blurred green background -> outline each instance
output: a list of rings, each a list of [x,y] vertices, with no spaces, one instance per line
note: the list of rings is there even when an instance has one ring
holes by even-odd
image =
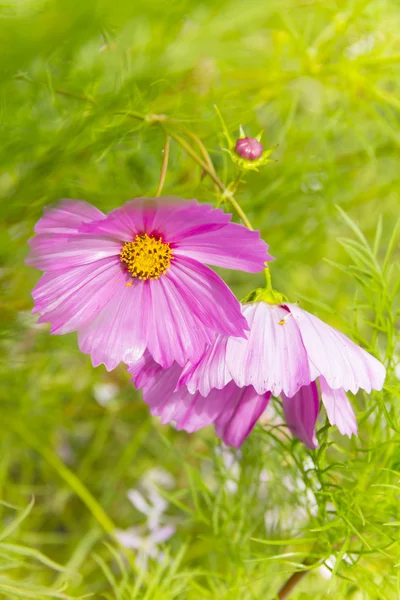
[[[17,1],[0,4],[0,104],[1,294],[0,561],[0,597],[17,598],[200,599],[272,600],[293,571],[311,570],[294,588],[290,599],[382,599],[400,597],[399,558],[400,488],[398,330],[399,251],[396,224],[399,215],[400,79],[400,8],[396,1],[230,0],[149,0],[145,2],[98,0]],[[122,367],[109,374],[78,352],[76,335],[50,336],[48,325],[35,325],[30,292],[40,275],[24,265],[28,240],[45,206],[63,197],[84,199],[107,211],[134,197],[154,195],[160,174],[164,133],[157,123],[128,116],[164,114],[172,119],[167,128],[193,145],[192,133],[203,141],[225,185],[236,176],[213,104],[217,104],[234,138],[241,123],[249,136],[262,130],[265,147],[275,147],[275,162],[245,176],[235,196],[270,245],[274,286],[349,335],[386,361],[390,369],[384,393],[352,399],[360,422],[360,439],[343,439],[321,420],[320,451],[312,453],[291,440],[282,424],[278,401],[238,454],[222,448],[211,429],[190,436],[152,420]],[[215,203],[222,202],[211,183],[180,144],[173,141],[164,193]],[[263,277],[220,271],[240,297],[261,283]],[[172,530],[162,547],[155,540],[162,526]],[[336,208],[339,204],[354,226]]]

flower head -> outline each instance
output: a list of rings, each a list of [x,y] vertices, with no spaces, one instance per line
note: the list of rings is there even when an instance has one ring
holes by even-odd
[[[217,388],[221,390],[233,382],[240,388],[253,388],[258,395],[269,393],[276,397],[281,396],[286,419],[292,432],[310,447],[316,447],[315,428],[319,407],[318,381],[321,398],[331,424],[336,425],[341,433],[350,436],[357,433],[357,426],[353,410],[346,394],[347,390],[355,393],[361,388],[368,392],[382,389],[385,377],[385,367],[375,358],[344,335],[295,304],[275,305],[262,301],[244,305],[242,310],[250,328],[248,339],[242,340],[234,337],[218,336],[197,365],[187,365],[180,379],[180,384],[185,384],[192,394],[197,392],[206,397]]]
[[[258,159],[262,156],[263,150],[263,146],[260,141],[255,138],[245,137],[237,139],[235,146],[235,152],[242,158],[249,160],[254,160]]]
[[[226,139],[228,143],[228,148],[223,148],[230,156],[232,160],[240,169],[247,170],[253,170],[258,171],[259,167],[275,161],[270,157],[275,148],[270,148],[265,150],[261,142],[262,132],[259,133],[255,138],[246,136],[241,125],[239,131],[239,137],[235,142],[232,138],[227,130],[224,122],[222,122]]]
[[[160,416],[163,424],[175,420],[178,428],[191,432],[214,423],[218,435],[229,445],[239,447],[249,434],[267,405],[271,395],[281,397],[286,421],[292,433],[312,449],[317,446],[315,426],[318,415],[320,394],[331,424],[336,425],[341,433],[350,436],[357,433],[357,423],[345,391],[356,393],[360,387],[368,392],[372,389],[381,390],[385,376],[385,368],[380,362],[345,336],[295,304],[275,305],[263,301],[244,305],[242,310],[250,329],[248,340],[219,335],[197,364],[187,364],[182,373],[178,364],[165,371],[147,357],[143,357],[142,362],[129,368],[136,386],[143,389],[143,398],[150,407],[152,414]]]
[[[105,215],[93,206],[83,201],[65,200],[58,206],[48,209],[35,226],[36,237],[30,240],[31,250],[26,263],[45,272],[33,292],[35,304],[33,312],[40,314],[39,322],[52,322],[51,333],[60,334],[77,331],[80,349],[91,355],[94,366],[104,363],[108,371],[121,362],[131,363],[139,360],[146,350],[164,368],[176,363],[183,365],[188,361],[196,362],[218,333],[242,336],[247,327],[238,302],[224,282],[206,264],[253,272],[263,270],[265,261],[270,260],[266,246],[257,233],[230,222],[231,216],[209,206],[172,197],[154,199],[135,199]]]

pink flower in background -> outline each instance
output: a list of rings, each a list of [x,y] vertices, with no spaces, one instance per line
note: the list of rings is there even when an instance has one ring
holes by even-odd
[[[316,381],[319,381],[320,395],[331,424],[336,425],[341,433],[350,436],[357,433],[357,426],[353,410],[345,392],[350,391],[354,394],[361,388],[368,392],[382,389],[385,377],[385,367],[375,358],[345,336],[295,304],[273,305],[263,301],[244,305],[242,311],[250,328],[248,339],[219,336],[196,365],[187,365],[177,385],[186,385],[191,394],[199,393],[208,400],[209,394],[236,384],[240,389],[249,389],[261,396],[268,393],[274,396],[281,396],[286,420],[291,431],[311,448],[316,447],[315,426],[319,408],[319,395]]]
[[[135,199],[105,215],[95,207],[83,201],[65,200],[58,206],[48,209],[35,226],[36,237],[30,240],[31,250],[26,263],[45,272],[33,292],[35,304],[33,312],[40,314],[39,322],[52,322],[51,333],[62,334],[77,331],[81,351],[91,355],[94,366],[104,363],[109,371],[120,362],[132,363],[140,359],[146,350],[164,368],[176,363],[183,365],[188,361],[197,362],[208,345],[213,342],[216,334],[243,336],[247,326],[246,319],[242,316],[239,303],[224,282],[206,264],[253,272],[263,270],[265,261],[270,260],[267,244],[260,239],[259,233],[230,222],[231,216],[208,205],[199,205],[196,200],[183,201],[173,196],[154,199]]]
[[[164,498],[159,489],[170,489],[175,486],[175,481],[169,473],[160,468],[155,468],[146,472],[139,482],[138,488],[129,490],[127,496],[133,505],[145,518],[145,522],[125,530],[117,530],[115,534],[121,545],[137,551],[136,559],[137,565],[140,569],[147,569],[149,559],[161,562],[166,558],[162,550],[161,544],[171,538],[176,533],[176,526],[173,519],[166,514],[170,503]]]

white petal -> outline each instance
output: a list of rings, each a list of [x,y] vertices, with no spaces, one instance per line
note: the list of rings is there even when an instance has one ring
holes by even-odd
[[[319,379],[321,391],[321,395],[328,417],[330,423],[337,426],[340,433],[349,437],[356,435],[358,431],[356,419],[351,405],[343,389],[331,389],[324,377],[320,377]]]

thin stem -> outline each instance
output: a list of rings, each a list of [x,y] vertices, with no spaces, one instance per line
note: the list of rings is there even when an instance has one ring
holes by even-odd
[[[181,145],[185,150],[202,168],[211,178],[222,193],[223,198],[229,201],[244,224],[248,229],[253,230],[251,223],[243,210],[234,197],[232,191],[228,189],[218,177],[213,169],[212,171],[203,160],[184,139],[176,134],[170,133],[171,137]]]
[[[168,134],[166,134],[165,145],[164,144],[162,167],[160,177],[156,192],[156,197],[160,197],[164,185],[168,167],[169,155],[170,143],[170,139]]]
[[[55,89],[54,88],[54,92],[60,95],[73,98],[93,104],[97,104],[96,100],[88,96],[82,94],[78,94],[59,88]],[[27,76],[23,74],[19,74],[14,77],[14,79],[24,81],[33,84],[38,83],[41,85],[48,87],[48,83],[40,81],[34,81]]]
[[[126,116],[134,118],[141,121],[145,121],[146,119],[145,115],[142,115],[142,114],[135,111],[131,111],[127,112],[118,112],[114,113],[114,114],[122,116]]]
[[[299,583],[308,572],[307,570],[302,571],[294,572],[281,588],[278,593],[277,598],[280,600],[285,600],[290,594],[293,590],[295,586]]]
[[[241,170],[240,169],[235,179],[231,185],[232,194],[233,193],[235,193],[239,184],[241,180],[242,174],[243,174]]]
[[[264,270],[266,281],[266,289],[270,291],[272,290],[272,286],[271,273],[269,267],[270,266],[266,266]]]
[[[214,108],[221,123],[222,128],[225,136],[230,146],[233,146],[233,142],[230,136],[228,129],[220,111],[217,105],[215,103]]]
[[[215,174],[215,171],[214,166],[207,150],[201,140],[187,128],[182,126],[179,126],[180,129],[197,144],[202,155],[204,159],[208,165],[211,171]]]
[[[227,199],[231,204],[243,223],[248,229],[253,230],[251,223],[244,211],[234,197],[232,191],[224,185],[217,175],[211,160],[202,142],[193,134],[188,134],[199,146],[204,158],[204,161],[183,138],[175,133],[169,132],[169,136],[175,140],[201,167],[210,177],[218,188],[222,193],[223,199]],[[125,113],[116,113],[132,117],[152,124],[156,123],[162,126],[165,122],[174,122],[165,115],[142,115],[134,111],[130,111]]]

